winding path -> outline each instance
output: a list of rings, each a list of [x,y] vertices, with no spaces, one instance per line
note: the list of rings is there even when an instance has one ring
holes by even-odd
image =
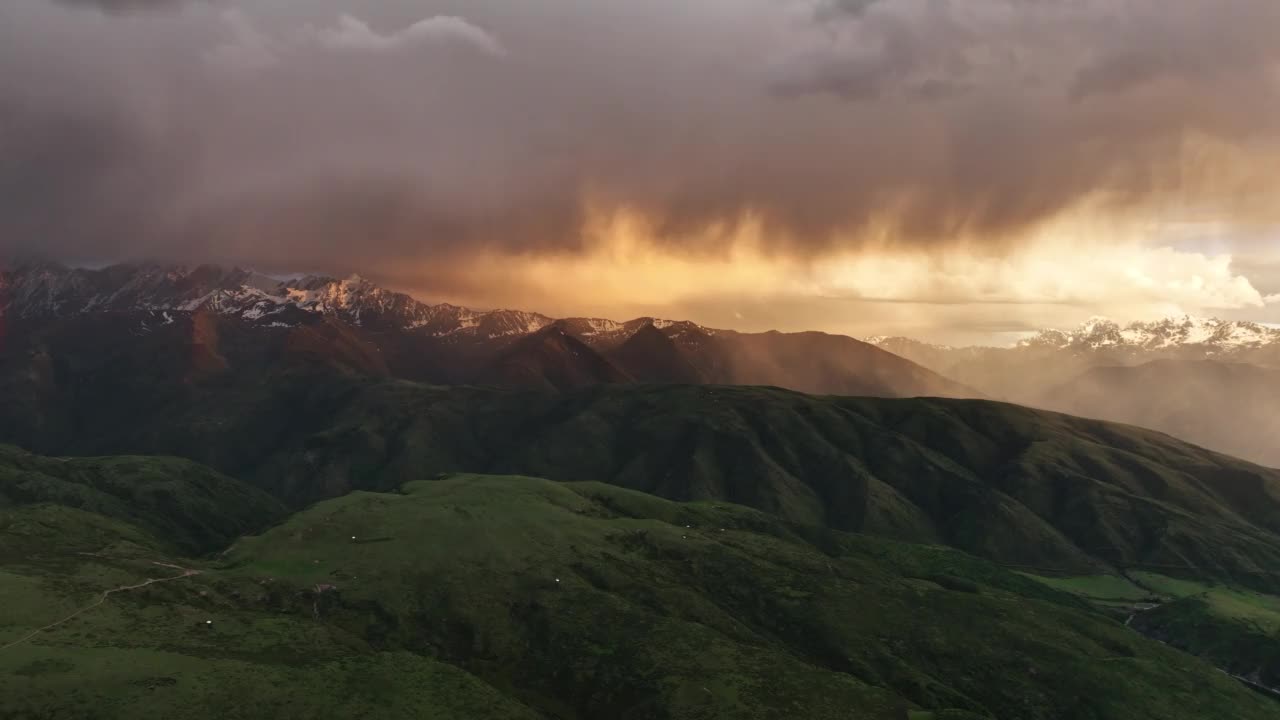
[[[0,647],[0,652],[23,643],[33,638],[39,634],[64,624],[84,613],[103,604],[112,594],[140,589],[158,583],[182,579],[200,574],[200,571],[168,563],[153,561],[154,565],[183,571],[178,575],[161,578],[154,578],[138,584],[122,586],[103,591],[96,601],[57,621],[37,629],[25,636]]]

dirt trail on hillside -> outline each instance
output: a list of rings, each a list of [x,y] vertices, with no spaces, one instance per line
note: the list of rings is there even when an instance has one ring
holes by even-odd
[[[179,575],[161,578],[154,578],[137,584],[121,586],[103,591],[96,601],[57,621],[37,629],[19,639],[0,647],[0,652],[25,642],[44,632],[64,624],[84,613],[103,604],[112,594],[140,589],[154,584],[182,579],[200,574],[200,571],[154,560],[152,564],[182,571]]]

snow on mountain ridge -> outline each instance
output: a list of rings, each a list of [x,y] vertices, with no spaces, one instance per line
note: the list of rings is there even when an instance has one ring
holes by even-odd
[[[1280,343],[1280,331],[1247,321],[1229,321],[1185,315],[1152,321],[1138,321],[1122,326],[1109,318],[1093,317],[1074,330],[1047,329],[1016,344],[1016,348],[1097,349],[1108,347],[1142,350],[1157,350],[1191,346],[1203,347],[1209,351],[1258,347]]]
[[[1073,330],[1044,329],[1008,347],[1000,348],[977,346],[962,347],[924,342],[907,337],[882,335],[866,338],[866,342],[899,355],[917,359],[932,355],[967,353],[988,350],[1060,350],[1074,352],[1117,351],[1135,353],[1144,352],[1178,351],[1184,348],[1203,353],[1207,356],[1217,356],[1280,345],[1280,328],[1247,321],[1231,321],[1185,315],[1152,321],[1138,321],[1123,325],[1111,319],[1099,316],[1092,317]]]
[[[293,327],[308,321],[308,316],[331,316],[370,330],[403,330],[453,341],[491,340],[531,334],[556,324],[600,351],[618,346],[644,327],[653,326],[682,346],[698,346],[708,337],[734,333],[701,326],[691,322],[644,317],[622,322],[600,318],[554,319],[538,313],[515,310],[477,310],[445,303],[428,305],[406,294],[385,289],[357,274],[340,279],[322,274],[280,279],[236,267],[143,264],[74,269],[50,263],[30,263],[23,265],[0,265],[0,317],[39,318],[87,312],[133,312],[159,314],[208,312],[235,317],[269,328]]]
[[[927,348],[939,351],[948,351],[962,349],[960,347],[944,344],[926,342],[903,336],[883,335],[865,337],[863,341],[869,344],[886,349],[890,346],[912,345],[922,348]]]
[[[269,327],[296,325],[276,317],[291,309],[318,315],[334,315],[359,326],[376,324],[403,329],[420,329],[435,336],[466,335],[491,338],[530,333],[553,322],[540,314],[508,310],[478,311],[446,304],[429,305],[404,294],[387,290],[356,274],[343,279],[315,275],[281,281],[247,270],[204,265],[199,267],[147,265],[119,265],[95,270],[72,269],[50,264],[30,264],[0,269],[0,314],[21,317],[57,316],[81,312],[127,312],[164,311],[190,313],[204,310],[258,322],[270,317]]]

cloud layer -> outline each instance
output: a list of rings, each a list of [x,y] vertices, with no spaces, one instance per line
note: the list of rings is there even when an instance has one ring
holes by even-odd
[[[239,10],[232,9],[225,12],[222,18],[230,38],[207,53],[206,58],[212,65],[233,70],[252,71],[265,69],[283,62],[300,62],[288,56],[321,50],[356,53],[395,53],[438,44],[466,46],[493,56],[502,56],[507,53],[499,41],[486,31],[459,17],[440,15],[419,20],[401,29],[380,33],[358,18],[345,14],[338,18],[334,27],[317,27],[308,25],[297,31],[274,36],[257,26],[251,16]]]
[[[409,48],[419,44],[441,42],[462,42],[494,55],[505,55],[505,50],[493,36],[462,18],[454,16],[436,16],[420,20],[403,29],[385,34],[381,34],[371,29],[365,22],[349,15],[342,15],[336,29],[316,31],[316,39],[323,46],[329,49],[374,52],[389,52]]]
[[[1280,222],[1280,53],[1280,6],[1270,0],[965,0],[675,0],[413,1],[287,0],[264,1],[10,0],[0,5],[0,252],[40,251],[67,259],[100,260],[139,255],[246,262],[270,269],[356,269],[389,277],[418,272],[445,288],[474,282],[449,273],[484,257],[513,262],[594,257],[619,240],[596,233],[602,217],[644,217],[642,246],[672,261],[712,266],[746,252],[779,271],[858,254],[968,254],[994,262],[1043,244],[1044,230],[1069,218],[1090,217],[1094,244],[1123,226],[1125,244],[1171,245],[1160,231],[1134,241],[1133,224],[1209,220],[1225,228],[1210,247],[1171,247],[1207,257],[1255,256]]]

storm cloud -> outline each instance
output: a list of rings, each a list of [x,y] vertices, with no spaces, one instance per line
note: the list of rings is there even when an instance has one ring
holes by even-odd
[[[485,252],[513,257],[574,255],[594,242],[585,231],[595,216],[623,210],[647,218],[648,240],[673,253],[716,256],[750,224],[763,253],[808,259],[867,245],[918,248],[975,243],[994,250],[1015,246],[1030,228],[1085,207],[1102,216],[1148,212],[1213,213],[1255,226],[1276,221],[1273,167],[1280,141],[1280,6],[1270,0],[965,0],[673,0],[413,1],[302,0],[8,0],[0,6],[0,250],[83,260],[144,256],[235,261],[270,268],[353,268],[375,273]]]
[[[175,8],[188,0],[54,0],[70,7],[91,8],[107,12],[120,13],[138,11],[151,11]]]

